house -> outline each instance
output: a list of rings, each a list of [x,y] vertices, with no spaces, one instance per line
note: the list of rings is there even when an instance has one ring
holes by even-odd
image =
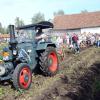
[[[58,34],[61,33],[61,34],[65,33],[72,34],[72,33],[83,34],[87,35],[88,34],[93,34],[97,33],[100,34],[100,11],[96,11],[98,12],[89,12],[76,14],[66,15],[57,16],[55,17],[53,22],[54,26],[54,29],[50,31],[52,32],[50,33],[54,33]]]
[[[0,34],[0,42],[9,42],[10,38],[10,35],[8,34]]]

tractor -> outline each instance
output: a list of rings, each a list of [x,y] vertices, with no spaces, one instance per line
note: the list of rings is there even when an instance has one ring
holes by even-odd
[[[43,21],[35,24],[25,25],[20,27],[16,27],[13,25],[9,25],[9,29],[10,39],[9,43],[7,47],[3,48],[3,62],[4,63],[0,64],[0,79],[1,83],[3,81],[11,80],[16,90],[21,89],[28,90],[32,82],[32,75],[34,72],[34,68],[35,70],[38,66],[39,67],[41,71],[42,71],[44,75],[48,76],[52,76],[56,74],[57,73],[59,69],[58,58],[56,50],[56,45],[50,41],[47,40],[45,41],[38,42],[35,37],[36,37],[37,31],[37,29],[42,29],[42,30],[46,29],[53,28],[53,24],[51,22],[45,21]],[[44,33],[45,35],[45,32]]]

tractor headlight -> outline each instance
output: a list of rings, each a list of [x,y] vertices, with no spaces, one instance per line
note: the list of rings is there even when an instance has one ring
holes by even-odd
[[[17,55],[17,50],[13,50],[13,55]]]
[[[3,52],[3,59],[4,61],[8,61],[9,59],[9,54],[10,56],[9,52]]]
[[[4,75],[6,71],[4,67],[5,66],[0,65],[0,76]]]

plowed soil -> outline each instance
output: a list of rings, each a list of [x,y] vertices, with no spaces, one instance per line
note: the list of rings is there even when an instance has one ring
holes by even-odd
[[[60,70],[58,74],[53,77],[46,77],[42,75],[33,75],[33,79],[31,87],[28,91],[24,91],[20,90],[21,91],[16,91],[13,87],[11,83],[7,82],[1,83],[0,88],[0,99],[3,100],[100,100],[99,96],[100,94],[100,81],[99,83],[100,77],[100,48],[99,48],[92,47],[85,50],[84,50],[79,54],[74,54],[66,52],[66,55],[64,61],[60,62]]]

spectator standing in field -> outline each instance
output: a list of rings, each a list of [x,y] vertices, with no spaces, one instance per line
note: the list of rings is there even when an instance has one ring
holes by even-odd
[[[70,45],[70,40],[69,33],[66,38],[67,46],[68,48]]]
[[[60,48],[61,47],[63,43],[63,39],[59,36],[56,41],[57,47],[58,48]]]
[[[90,40],[91,38],[91,45],[93,46],[95,42],[95,37],[92,33]]]
[[[64,55],[63,46],[63,38],[60,36],[59,36],[56,41],[57,48],[57,52],[60,56],[62,61],[64,59]]]
[[[99,49],[100,46],[100,35],[98,33],[96,36],[96,44]]]
[[[77,35],[74,33],[72,37],[72,41],[75,52],[75,53],[79,53],[79,49],[78,40],[79,40]]]
[[[63,37],[63,43],[66,44],[67,42],[67,38],[66,33]]]
[[[69,47],[72,51],[73,47],[72,38],[72,35],[70,35],[69,38]]]

